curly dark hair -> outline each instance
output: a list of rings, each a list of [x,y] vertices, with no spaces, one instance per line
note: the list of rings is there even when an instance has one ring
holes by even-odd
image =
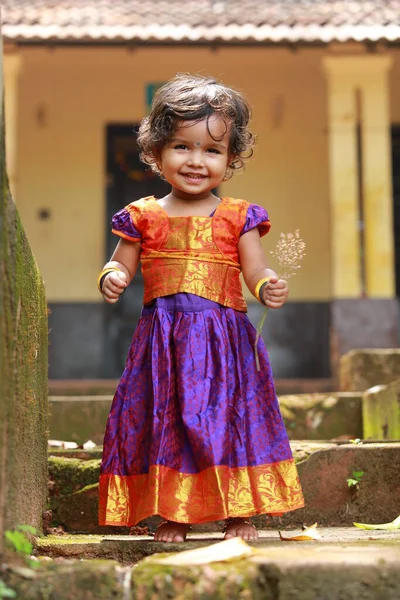
[[[185,121],[199,121],[206,119],[208,124],[209,118],[215,114],[221,115],[230,131],[230,139],[228,151],[230,159],[225,179],[230,178],[235,170],[242,168],[246,160],[252,156],[255,137],[249,129],[248,125],[251,115],[251,109],[244,97],[238,92],[220,83],[215,78],[179,73],[156,92],[150,114],[142,120],[139,128],[138,141],[142,161],[151,166],[153,171],[160,175],[159,168],[157,164],[162,148],[171,140],[180,122]]]

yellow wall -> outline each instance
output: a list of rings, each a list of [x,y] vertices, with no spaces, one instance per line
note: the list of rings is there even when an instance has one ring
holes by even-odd
[[[323,50],[307,49],[294,52],[284,49],[257,48],[221,49],[215,52],[205,48],[151,48],[132,51],[123,48],[49,49],[27,47],[20,49],[23,59],[19,91],[18,122],[18,176],[16,190],[18,206],[45,282],[50,302],[101,301],[95,285],[96,276],[104,261],[105,223],[105,130],[106,124],[138,122],[145,113],[145,87],[148,82],[164,81],[179,71],[201,72],[214,75],[243,91],[251,102],[254,112],[253,128],[259,137],[255,157],[242,176],[236,176],[222,188],[222,192],[262,204],[269,210],[273,228],[265,240],[267,251],[275,245],[280,233],[299,229],[307,244],[307,254],[302,271],[292,281],[291,299],[325,300],[331,298],[330,240],[328,184],[326,83],[322,65]],[[36,211],[48,207],[53,215],[49,221],[39,221]],[[400,94],[400,77],[396,76],[396,94]]]

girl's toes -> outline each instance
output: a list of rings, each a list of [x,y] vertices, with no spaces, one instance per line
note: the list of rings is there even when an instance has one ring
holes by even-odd
[[[187,533],[191,525],[188,524],[172,522],[173,521],[164,521],[158,526],[154,536],[155,541],[166,542],[176,542],[180,543],[185,541]]]

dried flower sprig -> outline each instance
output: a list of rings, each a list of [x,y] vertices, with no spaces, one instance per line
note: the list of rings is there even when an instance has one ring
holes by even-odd
[[[269,252],[277,261],[283,273],[277,276],[280,279],[288,279],[296,274],[297,270],[301,268],[301,262],[305,255],[305,251],[306,245],[300,236],[298,228],[294,233],[283,234],[282,232],[275,248]],[[268,307],[266,307],[262,316],[257,326],[257,333],[255,343],[255,354],[257,371],[260,371],[258,351],[257,345],[262,332],[263,326],[267,315]]]
[[[305,242],[301,239],[299,230],[297,229],[294,234],[290,233],[287,234],[281,233],[278,241],[274,250],[270,251],[270,253],[277,261],[283,271],[283,272],[279,277],[286,280],[295,275],[297,270],[301,268],[301,262],[305,254]]]

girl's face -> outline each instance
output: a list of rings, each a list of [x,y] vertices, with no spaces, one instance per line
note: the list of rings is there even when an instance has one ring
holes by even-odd
[[[217,187],[223,181],[229,160],[229,151],[230,130],[225,121],[219,116],[214,114],[207,120],[197,121],[186,121],[181,123],[170,142],[163,147],[160,157],[160,166],[164,177],[171,185],[175,194],[183,198],[203,199],[209,196],[212,189]]]

